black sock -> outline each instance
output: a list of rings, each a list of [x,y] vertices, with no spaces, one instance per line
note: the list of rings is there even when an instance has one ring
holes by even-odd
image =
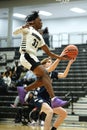
[[[56,130],[58,128],[52,127],[51,130]]]

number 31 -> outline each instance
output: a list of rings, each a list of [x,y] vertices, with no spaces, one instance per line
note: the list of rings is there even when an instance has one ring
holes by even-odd
[[[38,44],[38,42],[35,38],[34,40],[35,41],[31,44],[36,48]]]

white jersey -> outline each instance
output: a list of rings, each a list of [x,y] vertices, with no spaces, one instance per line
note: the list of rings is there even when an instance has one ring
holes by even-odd
[[[21,65],[22,65],[26,68],[30,70],[30,69],[32,70],[40,64],[39,60],[37,56],[37,52],[38,48],[43,47],[41,46],[45,45],[44,39],[43,39],[42,35],[33,28],[34,27],[25,28],[19,27],[21,28],[15,29],[17,30],[12,33],[16,35],[18,34],[22,34],[22,39],[20,47],[20,54],[21,52],[20,61]]]
[[[45,45],[44,39],[43,38],[41,34],[32,27],[22,29],[24,28],[21,27],[19,28],[15,31],[12,33],[16,35],[17,34],[21,33],[22,35],[22,39],[20,47],[20,52],[21,54],[24,50],[25,51],[30,54],[36,56],[37,54],[36,55],[38,48],[39,48],[43,46],[44,45]]]

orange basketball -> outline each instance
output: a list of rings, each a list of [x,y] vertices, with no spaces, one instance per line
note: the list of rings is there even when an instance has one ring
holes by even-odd
[[[65,57],[65,58],[72,59],[76,58],[78,54],[78,50],[77,46],[73,45],[69,45],[65,47],[61,54],[61,55]]]

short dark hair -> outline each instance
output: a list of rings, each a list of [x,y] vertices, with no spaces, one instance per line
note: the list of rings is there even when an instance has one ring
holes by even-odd
[[[32,13],[25,18],[26,23],[34,20],[39,17],[39,11],[33,11]]]

